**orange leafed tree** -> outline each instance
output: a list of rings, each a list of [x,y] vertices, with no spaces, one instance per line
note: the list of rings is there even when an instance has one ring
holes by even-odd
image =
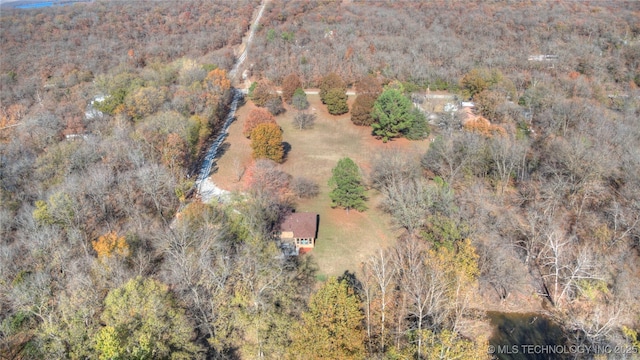
[[[244,177],[244,183],[245,189],[251,192],[264,193],[268,193],[273,195],[277,198],[283,200],[287,199],[290,195],[290,188],[291,176],[281,170],[278,164],[270,160],[264,159],[259,159],[249,166]]]
[[[163,164],[167,165],[172,171],[179,167],[182,167],[187,159],[188,150],[186,142],[176,133],[171,133],[167,135],[166,140],[162,146],[162,160]]]
[[[356,84],[356,88],[358,95],[369,95],[376,98],[382,93],[382,86],[379,81],[376,77],[371,75],[367,75],[359,79]]]
[[[110,257],[115,254],[125,257],[129,255],[129,247],[124,236],[118,236],[118,234],[113,231],[99,237],[96,241],[92,241],[92,245],[97,254],[99,259]]]
[[[207,90],[216,94],[222,94],[226,91],[230,89],[231,83],[229,79],[227,78],[227,74],[225,70],[218,68],[209,72],[205,79],[205,83]]]
[[[0,108],[0,127],[8,126],[16,123],[20,121],[26,112],[26,107],[21,104],[13,104],[6,108]]]
[[[243,135],[248,138],[250,138],[253,130],[260,124],[276,124],[275,118],[267,109],[263,108],[257,108],[251,110],[248,115],[243,127]]]
[[[4,141],[8,140],[13,132],[13,128],[17,125],[22,118],[26,112],[26,107],[20,104],[14,104],[6,108],[0,108],[0,141]]]
[[[251,99],[255,105],[260,107],[264,107],[269,100],[277,96],[273,87],[271,83],[267,80],[263,79],[258,82],[257,85],[251,94]]]
[[[346,85],[344,81],[338,74],[331,72],[321,79],[320,88],[319,94],[322,102],[326,105],[327,96],[331,90],[335,89],[339,89],[346,92]]]
[[[464,122],[463,128],[468,131],[478,133],[486,137],[490,138],[495,135],[502,136],[506,135],[505,129],[500,126],[491,124],[488,120],[482,117],[477,117]]]
[[[371,115],[372,110],[376,100],[376,96],[374,96],[364,93],[366,94],[358,94],[353,104],[351,112],[351,120],[355,125],[364,126],[370,126],[375,121]]]
[[[293,73],[284,78],[282,85],[282,96],[283,100],[287,103],[291,103],[291,101],[296,90],[297,89],[302,87],[301,80],[297,74]]]
[[[284,150],[282,142],[283,137],[282,135],[282,131],[278,125],[273,123],[259,124],[251,133],[251,147],[253,151],[253,159],[269,159],[279,163],[282,162],[284,155]]]
[[[64,136],[82,134],[85,132],[85,128],[81,118],[78,116],[74,116],[67,118],[66,127],[63,131]]]
[[[220,100],[222,96],[226,91],[230,89],[231,85],[231,81],[227,78],[227,74],[225,70],[217,68],[209,72],[203,82],[203,87],[206,91],[202,96],[207,107],[213,108],[215,109],[219,104]]]

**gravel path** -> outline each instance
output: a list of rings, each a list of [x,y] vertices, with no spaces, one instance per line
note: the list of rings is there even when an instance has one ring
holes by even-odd
[[[215,160],[220,146],[224,141],[228,134],[228,128],[235,118],[235,114],[239,102],[243,96],[243,92],[237,89],[233,89],[233,97],[229,112],[226,117],[220,134],[209,148],[201,166],[196,182],[196,186],[202,202],[208,202],[215,198],[219,200],[223,200],[228,196],[229,192],[218,187],[213,182],[210,177],[211,171],[215,164]],[[229,73],[229,78],[232,79],[236,76],[238,70],[247,57],[248,51],[268,0],[264,0],[253,24],[244,50],[237,60],[235,65]]]
[[[216,156],[217,156],[219,147],[224,141],[228,134],[228,128],[235,118],[235,114],[239,102],[243,96],[241,91],[233,89],[233,97],[231,105],[223,126],[221,133],[211,145],[200,168],[200,170],[196,182],[197,189],[202,201],[206,203],[215,198],[222,201],[228,192],[216,186],[212,181],[209,176],[214,165]]]

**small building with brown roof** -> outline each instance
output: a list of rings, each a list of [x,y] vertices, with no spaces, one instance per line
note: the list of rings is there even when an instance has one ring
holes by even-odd
[[[300,249],[309,250],[314,248],[318,230],[319,215],[315,213],[300,213],[292,212],[285,218],[280,227],[280,239],[283,244],[287,243],[295,245],[296,254],[300,252]]]

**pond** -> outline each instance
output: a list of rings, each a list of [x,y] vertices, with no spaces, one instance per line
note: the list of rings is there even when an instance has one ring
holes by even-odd
[[[30,9],[41,8],[46,7],[53,6],[53,2],[39,2],[37,3],[33,3],[17,5],[16,4],[15,8],[20,9]]]
[[[559,325],[543,315],[535,313],[517,313],[487,312],[488,316],[494,329],[492,336],[489,340],[489,352],[499,359],[511,360],[520,359],[534,360],[561,359],[573,358],[564,333]]]
[[[72,5],[72,4],[84,2],[90,2],[94,0],[51,0],[47,1],[27,0],[22,1],[18,1],[5,3],[3,6],[12,7],[18,9],[35,9],[56,6]]]

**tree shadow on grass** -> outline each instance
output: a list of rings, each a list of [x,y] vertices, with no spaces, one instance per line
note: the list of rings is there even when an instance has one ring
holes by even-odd
[[[362,292],[364,288],[362,282],[357,278],[356,274],[347,270],[345,270],[345,271],[342,275],[337,278],[338,281],[346,281],[349,287],[353,289],[356,293],[360,293]]]
[[[224,142],[217,148],[215,159],[218,160],[228,151],[231,146],[232,145],[228,142]]]
[[[288,155],[291,150],[291,144],[287,142],[282,142],[283,149],[284,151],[283,160],[282,162],[286,161],[288,157]]]

